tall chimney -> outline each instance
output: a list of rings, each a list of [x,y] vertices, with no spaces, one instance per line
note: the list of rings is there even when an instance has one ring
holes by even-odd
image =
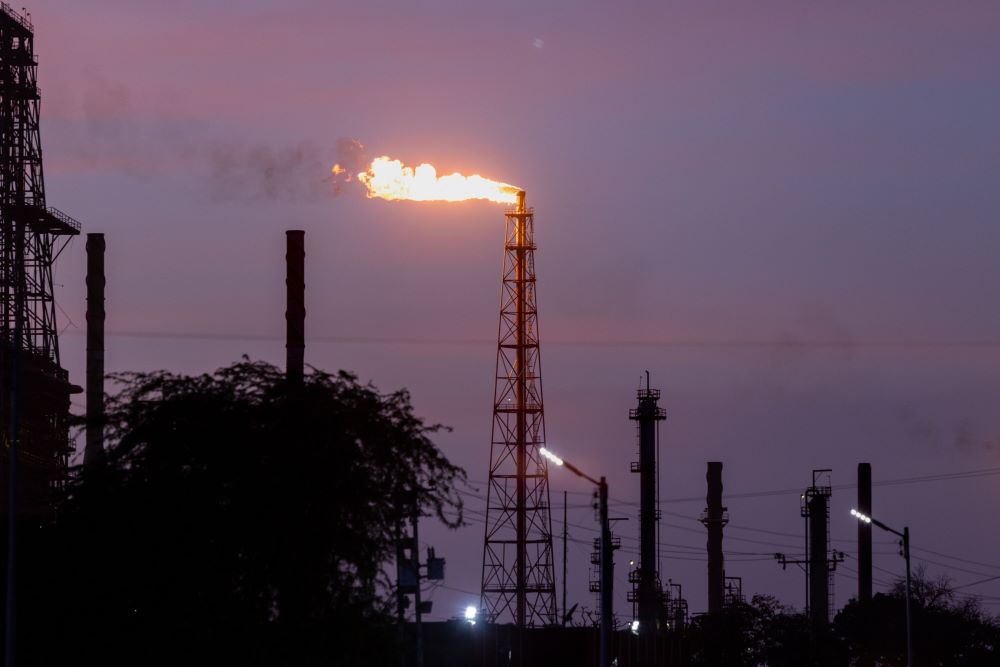
[[[708,613],[716,613],[722,611],[724,604],[724,586],[725,582],[723,544],[723,528],[728,521],[727,508],[722,505],[723,484],[721,475],[723,466],[722,462],[708,462],[706,478],[707,484],[706,509],[702,517],[702,523],[706,526],[708,533],[707,549],[708,553]]]
[[[825,630],[829,622],[829,585],[828,544],[829,494],[816,487],[814,481],[814,486],[807,492],[806,499],[808,511],[808,541],[809,556],[808,560],[809,612],[814,629],[821,631]]]
[[[84,468],[91,468],[103,458],[104,450],[103,436],[105,416],[104,395],[104,335],[105,313],[105,275],[104,266],[105,244],[104,233],[88,233],[86,242],[87,262],[87,305],[86,314],[87,332],[86,363],[86,439],[84,453]]]
[[[872,526],[866,522],[858,521],[858,599],[862,603],[872,600]],[[858,511],[867,516],[871,516],[871,463],[858,463]]]
[[[300,383],[304,375],[304,322],[305,318],[304,283],[304,230],[287,230],[286,235],[287,244],[286,257],[286,285],[287,289],[286,304],[286,373],[289,380]]]

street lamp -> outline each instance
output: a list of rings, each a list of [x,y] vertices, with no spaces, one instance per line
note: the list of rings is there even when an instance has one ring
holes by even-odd
[[[575,474],[598,486],[599,490],[599,510],[601,535],[600,542],[600,597],[601,617],[599,636],[599,667],[611,667],[609,658],[611,631],[613,620],[612,594],[613,576],[612,544],[608,511],[608,485],[604,476],[597,480],[591,477],[572,464],[558,456],[543,446],[539,451],[547,460],[560,467],[564,467]]]
[[[476,620],[478,612],[477,608],[474,606],[467,606],[464,612],[464,618],[469,624],[473,626],[476,624]]]
[[[910,548],[909,527],[904,527],[902,532],[896,530],[879,521],[852,508],[850,514],[863,523],[872,524],[886,531],[894,534],[902,538],[904,559],[906,564],[906,599],[905,603],[906,621],[906,667],[912,667],[913,663],[911,620],[911,579]]]

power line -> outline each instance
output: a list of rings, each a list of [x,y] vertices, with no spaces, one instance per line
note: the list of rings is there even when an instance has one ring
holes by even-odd
[[[946,558],[970,564],[991,568],[1000,569],[1000,565],[992,564],[953,556],[932,550],[920,547],[915,547],[911,546],[911,550],[921,552],[929,553],[937,556]]]
[[[974,586],[993,581],[1000,579],[1000,575],[993,576],[964,584],[952,587],[952,590],[958,590]]]
[[[941,481],[947,481],[1000,475],[1000,467],[994,467],[951,473],[945,473],[893,479],[873,482],[872,486],[892,486]],[[752,492],[732,493],[725,495],[726,499],[740,499],[765,497],[794,494],[801,495],[801,487]],[[661,499],[661,503],[700,502],[704,500],[702,496]],[[843,490],[857,488],[857,484],[841,484],[832,486],[832,490]]]
[[[577,339],[547,339],[546,346],[579,347],[632,347],[730,349],[831,349],[835,350],[856,349],[874,350],[885,349],[977,349],[989,351],[1000,350],[1000,339],[960,340],[897,340],[762,339]],[[496,346],[496,339],[476,338],[439,338],[404,336],[392,337],[361,335],[310,335],[310,342],[389,345]],[[120,330],[105,332],[108,337],[239,341],[240,340],[283,341],[285,336],[278,334],[258,334],[238,332]],[[71,330],[64,333],[71,335],[82,335],[83,331]]]

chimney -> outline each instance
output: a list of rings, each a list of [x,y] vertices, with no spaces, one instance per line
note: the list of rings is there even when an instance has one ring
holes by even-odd
[[[105,276],[104,266],[105,244],[104,233],[88,233],[86,242],[87,266],[86,284],[87,288],[87,307],[86,312],[87,334],[86,361],[86,438],[84,454],[84,468],[91,468],[103,459],[104,449],[103,436],[105,416],[104,395],[104,372]]]
[[[304,375],[304,326],[305,314],[304,291],[304,230],[287,230],[286,235],[287,244],[286,257],[286,285],[287,289],[286,304],[286,373],[289,380],[295,382],[301,382]]]
[[[706,526],[708,533],[707,549],[708,553],[708,613],[718,613],[723,609],[725,584],[723,543],[723,528],[728,521],[727,509],[722,504],[722,462],[708,462],[706,478],[707,484],[706,508],[701,521]]]
[[[870,601],[872,596],[872,527],[870,523],[858,521],[858,569],[859,577],[858,600],[862,603]],[[872,515],[871,500],[871,463],[858,463],[858,511],[868,516]]]
[[[808,592],[809,612],[814,629],[823,632],[829,624],[830,601],[829,596],[829,586],[830,580],[828,531],[829,527],[829,487],[821,488],[816,485],[814,473],[814,484],[806,493],[808,536]]]

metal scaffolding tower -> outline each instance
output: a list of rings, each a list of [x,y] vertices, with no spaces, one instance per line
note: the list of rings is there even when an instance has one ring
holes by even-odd
[[[481,591],[483,612],[494,622],[511,619],[518,627],[555,624],[557,620],[550,504],[547,463],[539,450],[545,443],[545,437],[534,264],[533,209],[524,206],[525,193],[520,191],[515,208],[506,212],[506,223],[490,465]]]
[[[79,223],[61,212],[46,206],[39,127],[39,92],[36,81],[37,62],[33,49],[33,27],[28,17],[16,13],[9,5],[0,2],[0,351],[3,380],[0,384],[0,412],[3,416],[5,444],[3,459],[8,471],[4,496],[15,515],[45,512],[52,487],[60,485],[69,451],[68,426],[70,395],[81,390],[69,384],[67,372],[60,366],[52,272],[53,263],[71,237],[80,233]]]

